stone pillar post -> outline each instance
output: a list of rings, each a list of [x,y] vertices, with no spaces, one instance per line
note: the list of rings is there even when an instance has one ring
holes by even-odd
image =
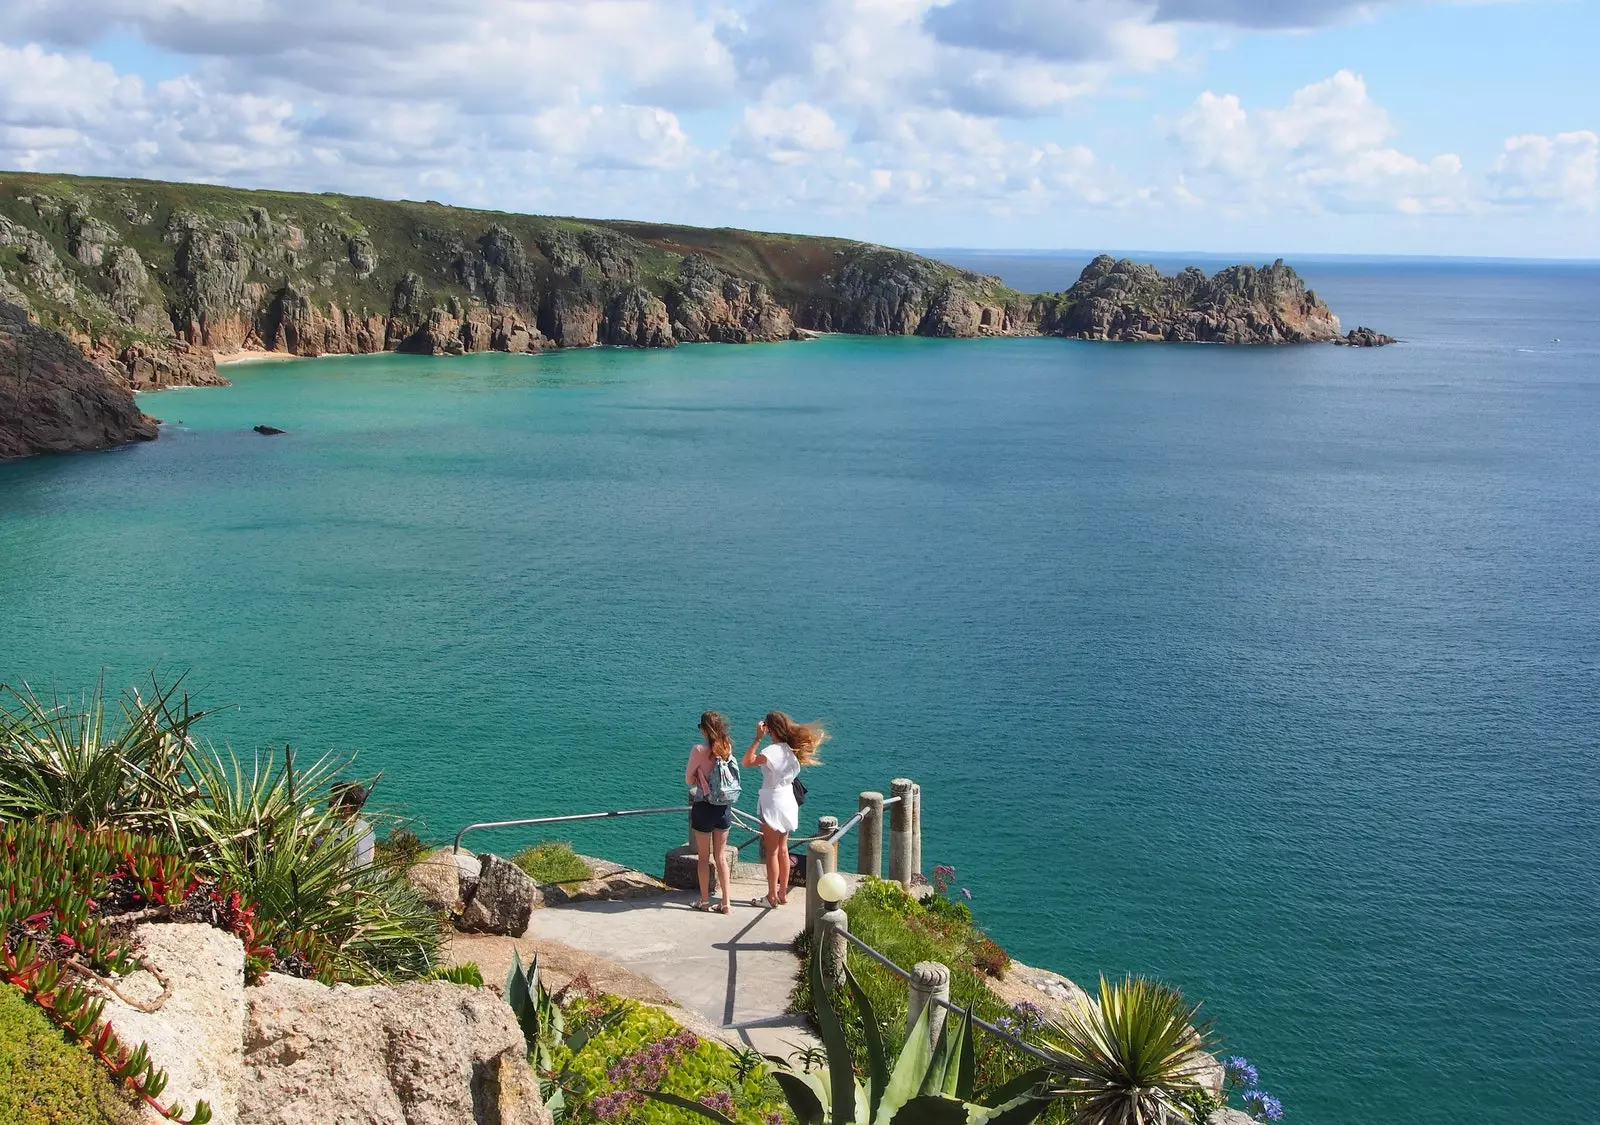
[[[839,821],[837,817],[825,815],[818,817],[816,835],[825,839],[838,829]]]
[[[922,851],[922,790],[919,783],[913,783],[912,790],[912,848],[911,865],[914,883],[924,872]]]
[[[806,928],[814,932],[824,911],[824,907],[817,886],[823,874],[837,869],[835,846],[824,841],[815,840],[808,844],[806,872]]]
[[[882,877],[882,840],[884,801],[883,793],[869,791],[860,793],[859,808],[865,814],[857,827],[858,852],[856,869],[859,874]]]
[[[908,889],[911,885],[912,862],[913,858],[912,827],[913,814],[912,801],[913,784],[909,779],[897,778],[891,782],[891,795],[899,800],[891,806],[889,858],[889,878]]]
[[[935,962],[919,962],[913,968],[909,985],[907,1024],[908,1039],[924,1008],[929,1008],[927,1029],[931,1043],[936,1045],[948,1011],[934,1000],[948,1001],[950,992],[950,971],[945,965]]]
[[[822,965],[822,975],[825,986],[830,993],[845,986],[848,946],[845,935],[848,931],[848,918],[841,906],[835,904],[833,908],[822,914],[816,935],[815,954],[824,958]]]

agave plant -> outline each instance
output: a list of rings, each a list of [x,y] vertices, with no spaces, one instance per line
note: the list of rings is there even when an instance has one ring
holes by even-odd
[[[180,690],[182,679],[165,688],[153,676],[150,696],[131,689],[119,700],[120,720],[107,705],[102,683],[75,705],[55,700],[47,703],[26,686],[0,690],[0,816],[44,816],[70,819],[88,828],[117,823],[132,827],[150,823],[183,798],[181,779],[191,742],[188,729],[205,714],[190,708],[188,696]]]
[[[1073,1119],[1079,1125],[1174,1125],[1193,1121],[1192,1096],[1203,1089],[1200,1077],[1214,1062],[1206,1052],[1208,1032],[1195,1024],[1198,1008],[1188,1004],[1177,989],[1139,976],[1111,984],[1102,976],[1097,999],[1069,1008],[1060,1023],[1045,1029],[1049,1052],[1054,1055],[1052,1089],[1074,1106]]]
[[[569,1076],[577,1056],[588,1043],[625,1014],[621,1008],[569,1029],[562,1007],[543,985],[538,969],[538,958],[525,970],[514,947],[513,962],[507,977],[504,994],[523,1032],[531,1063],[539,1078],[544,1103],[558,1124],[566,1114]],[[554,1068],[556,1050],[563,1045],[569,1053],[568,1063],[559,1071]]]
[[[811,1072],[798,1072],[776,1057],[772,1071],[799,1125],[1030,1125],[1049,1107],[1050,1099],[1042,1092],[1047,1073],[1042,1067],[981,1095],[975,1090],[976,1070],[970,1009],[958,1020],[947,1020],[936,1044],[931,1041],[928,1026],[930,1009],[925,1009],[910,1032],[892,1068],[869,998],[847,968],[846,983],[864,1026],[869,1064],[868,1085],[858,1081],[841,1019],[824,986],[820,956],[812,956],[810,966],[813,1014],[824,1045],[828,1065]],[[737,1125],[717,1109],[659,1090],[646,1092],[652,1098],[697,1114],[719,1125]]]

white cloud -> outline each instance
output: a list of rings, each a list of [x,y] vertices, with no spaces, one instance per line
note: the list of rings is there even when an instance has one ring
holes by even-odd
[[[1327,79],[1296,90],[1287,106],[1248,112],[1236,96],[1204,92],[1176,122],[1170,133],[1181,151],[1181,198],[1190,203],[1209,203],[1226,209],[1257,210],[1287,206],[1315,212],[1366,211],[1410,214],[1465,211],[1472,206],[1473,194],[1459,158],[1448,153],[1421,160],[1390,145],[1397,131],[1386,110],[1371,99],[1361,77],[1343,69]]]
[[[814,154],[840,150],[845,146],[845,138],[831,116],[821,108],[803,102],[787,107],[763,103],[746,106],[741,124],[734,134],[734,147],[750,150],[777,164],[798,164],[808,161]]]
[[[1600,135],[1590,129],[1557,134],[1553,137],[1537,134],[1518,135],[1507,139],[1491,170],[1489,179],[1497,202],[1530,205],[1553,205],[1560,208],[1593,211],[1600,207]]]

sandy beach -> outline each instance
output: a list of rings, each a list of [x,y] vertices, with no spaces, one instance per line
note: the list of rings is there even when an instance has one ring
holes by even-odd
[[[233,364],[295,360],[307,358],[285,352],[276,352],[241,350],[242,351],[224,352],[218,351],[214,353],[215,363],[220,367]]]

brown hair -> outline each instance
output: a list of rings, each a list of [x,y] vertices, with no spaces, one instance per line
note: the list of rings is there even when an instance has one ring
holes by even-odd
[[[732,747],[725,717],[716,711],[705,711],[700,718],[699,728],[707,740],[707,744],[712,754],[718,759],[727,760],[732,756]]]
[[[767,732],[771,738],[789,746],[802,766],[808,766],[820,764],[817,754],[818,749],[828,735],[819,723],[797,723],[783,712],[774,711],[767,714],[765,721]]]

